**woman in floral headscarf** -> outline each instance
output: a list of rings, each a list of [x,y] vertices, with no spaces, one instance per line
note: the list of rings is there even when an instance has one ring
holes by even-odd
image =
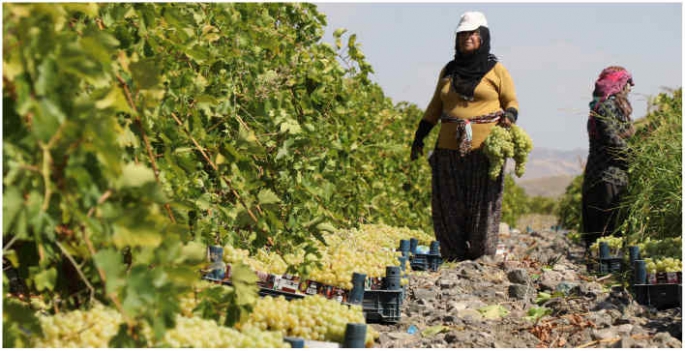
[[[604,69],[601,73],[595,84],[587,126],[589,138],[589,154],[585,170],[582,192],[582,216],[584,240],[588,248],[600,237],[612,234],[618,228],[617,217],[617,211],[621,196],[628,183],[627,168],[628,147],[626,139],[633,135],[634,131],[630,116],[632,109],[627,97],[634,83],[631,75],[625,68],[618,66],[611,66]]]

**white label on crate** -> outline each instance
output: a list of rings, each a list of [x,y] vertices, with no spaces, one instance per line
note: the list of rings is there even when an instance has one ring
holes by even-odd
[[[651,274],[647,274],[647,283],[650,284],[655,284],[657,283],[657,279],[656,274],[650,273]]]
[[[678,280],[677,273],[673,272],[667,272],[667,282],[670,284],[677,284],[678,282]]]

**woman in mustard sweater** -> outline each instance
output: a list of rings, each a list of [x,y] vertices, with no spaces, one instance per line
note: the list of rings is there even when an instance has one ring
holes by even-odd
[[[410,157],[415,161],[423,152],[423,140],[433,127],[440,121],[440,129],[436,147],[429,159],[432,170],[432,217],[436,238],[440,243],[442,257],[447,260],[458,260],[475,259],[484,255],[494,255],[497,247],[504,181],[503,171],[495,181],[488,176],[489,162],[481,147],[492,127],[498,124],[506,126],[517,121],[518,104],[512,79],[505,68],[490,51],[490,35],[485,16],[479,12],[466,12],[462,16],[458,25],[454,59],[445,66],[440,73],[436,89],[415,134]]]

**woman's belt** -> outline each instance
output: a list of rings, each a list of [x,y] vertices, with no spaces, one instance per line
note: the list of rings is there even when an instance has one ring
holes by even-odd
[[[459,151],[462,156],[464,156],[471,151],[472,141],[472,134],[471,123],[480,124],[497,122],[504,114],[504,110],[499,110],[489,114],[478,116],[468,119],[464,119],[453,117],[443,112],[440,118],[441,123],[457,123],[456,139]]]

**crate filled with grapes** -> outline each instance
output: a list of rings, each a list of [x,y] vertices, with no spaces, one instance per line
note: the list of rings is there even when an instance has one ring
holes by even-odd
[[[623,239],[619,237],[602,237],[590,246],[586,263],[587,271],[602,274],[619,273],[623,271],[624,255],[622,249],[623,243]]]
[[[667,258],[656,261],[647,258],[633,261],[633,286],[632,286],[636,301],[641,304],[653,306],[658,309],[681,306],[682,300],[682,280],[681,273],[682,269],[680,260],[671,258]]]
[[[652,284],[682,284],[682,240],[679,235],[678,237],[661,239],[662,240],[649,239],[637,245],[642,257],[645,261],[647,273],[647,283]]]

